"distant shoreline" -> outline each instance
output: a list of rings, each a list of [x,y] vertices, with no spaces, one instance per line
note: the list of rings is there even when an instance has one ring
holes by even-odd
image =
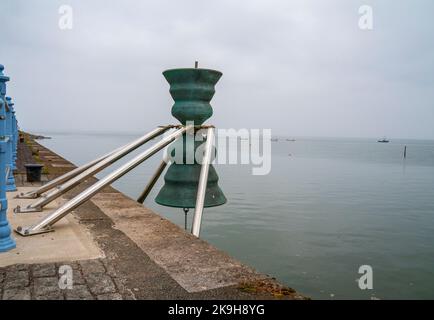
[[[52,138],[48,136],[38,135],[33,134],[29,133],[26,133],[29,137],[30,138],[34,140],[41,140],[46,139],[50,139]]]

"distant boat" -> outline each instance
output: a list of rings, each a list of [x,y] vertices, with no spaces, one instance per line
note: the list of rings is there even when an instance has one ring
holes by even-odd
[[[294,139],[286,139],[286,141],[293,142],[297,141]]]
[[[382,143],[389,143],[389,140],[385,138],[382,139],[377,141],[377,142]]]
[[[278,138],[272,138],[271,141],[274,142],[278,142]]]

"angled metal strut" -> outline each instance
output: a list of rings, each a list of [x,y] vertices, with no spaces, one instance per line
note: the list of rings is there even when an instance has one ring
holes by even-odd
[[[138,196],[137,202],[143,204],[152,189],[159,178],[170,161],[169,157],[166,153],[165,155],[159,166],[154,174],[139,197]]]
[[[14,210],[15,213],[26,212],[37,212],[42,211],[44,206],[51,202],[60,196],[73,188],[87,178],[96,174],[139,147],[149,141],[160,135],[172,127],[170,126],[163,126],[155,129],[149,133],[134,141],[127,145],[126,147],[116,151],[94,165],[90,167],[58,187],[44,195],[42,195],[40,199],[24,208],[17,206]]]
[[[205,151],[200,172],[198,188],[194,213],[191,232],[194,236],[198,237],[200,236],[200,232],[205,201],[206,189],[208,180],[209,168],[212,161],[212,156],[214,137],[214,133],[213,128],[208,128],[207,133],[207,139],[205,147]]]
[[[20,226],[15,231],[23,236],[28,236],[46,232],[53,231],[52,226],[76,208],[89,199],[105,187],[118,179],[133,169],[153,155],[180,137],[186,131],[191,128],[188,126],[177,130],[164,138],[148,149],[138,155],[128,162],[117,169],[82,192],[69,201],[64,204],[56,210],[51,213],[38,223],[36,225],[25,227]]]
[[[206,190],[208,179],[209,168],[212,161],[212,157],[214,141],[214,131],[213,127],[207,127],[207,137],[201,169],[199,178],[197,195],[191,232],[194,236],[198,237],[200,236],[200,232],[205,201]],[[169,160],[167,153],[161,162],[156,171],[151,178],[142,193],[136,201],[142,204],[145,201],[151,190],[168,164]],[[184,213],[187,215],[188,209],[184,209]],[[187,229],[187,220],[185,223],[185,229]]]
[[[23,193],[18,194],[15,198],[24,199],[31,199],[38,198],[42,194],[63,183],[71,179],[101,161],[109,156],[114,153],[126,147],[130,144],[128,144],[102,156],[70,171],[50,181],[42,186],[30,191]]]

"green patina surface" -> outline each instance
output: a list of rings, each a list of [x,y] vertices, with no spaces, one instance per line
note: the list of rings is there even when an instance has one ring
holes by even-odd
[[[212,116],[213,112],[210,102],[215,93],[215,85],[221,77],[222,73],[218,71],[207,69],[174,69],[163,72],[163,74],[170,85],[170,93],[175,102],[172,108],[172,115],[184,125],[190,121],[194,121],[194,125],[201,125]],[[182,163],[173,163],[169,168],[164,178],[165,183],[154,201],[165,206],[185,208],[194,208],[195,206],[199,179],[201,168],[201,164],[197,162],[196,156],[190,164],[186,163],[188,144],[186,144],[188,132],[176,145],[182,145],[183,155],[180,159],[182,159]],[[205,207],[210,207],[222,205],[227,201],[222,191],[218,185],[218,176],[214,167],[210,164],[205,200]],[[194,142],[194,151],[201,146],[204,142]],[[175,151],[173,151],[171,156],[175,156]],[[195,133],[200,129],[195,129]]]

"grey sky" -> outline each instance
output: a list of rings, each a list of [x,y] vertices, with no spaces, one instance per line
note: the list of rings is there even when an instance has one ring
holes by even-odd
[[[434,138],[434,2],[430,0],[401,1],[389,0],[329,0],[233,1],[154,0],[150,1],[2,0],[0,6],[2,21],[0,49],[0,63],[5,64],[5,74],[11,77],[7,92],[15,99],[18,118],[23,129],[37,131],[91,131],[130,132],[145,131],[157,125],[177,122],[170,114],[171,100],[166,82],[161,74],[162,70],[178,67],[192,67],[196,59],[202,67],[223,71],[213,103],[214,110],[213,123],[222,128],[271,128],[276,135],[377,137]],[[358,29],[359,7],[365,4],[372,5],[374,12],[374,28],[371,32]],[[60,30],[58,9],[61,4],[71,5],[74,11],[74,25],[72,30]]]

